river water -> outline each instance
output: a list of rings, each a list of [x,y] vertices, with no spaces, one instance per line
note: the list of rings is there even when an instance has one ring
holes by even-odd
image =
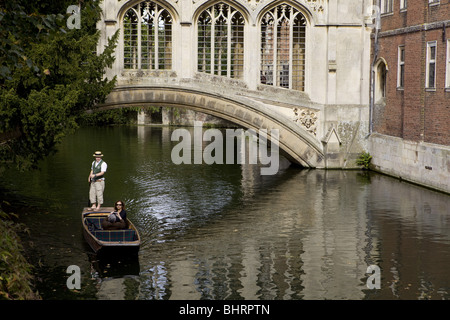
[[[262,176],[257,165],[173,164],[170,153],[177,142],[171,142],[172,127],[123,126],[119,127],[83,128],[65,139],[58,152],[42,162],[39,170],[27,173],[7,172],[0,185],[5,198],[25,207],[20,219],[30,230],[30,236],[23,236],[37,279],[37,288],[44,299],[265,299],[449,299],[450,292],[450,196],[382,175],[360,171],[322,170],[306,170],[282,164],[277,175]],[[88,205],[88,174],[95,150],[101,150],[108,165],[105,194],[105,206],[111,206],[119,199],[125,202],[129,217],[139,229],[143,241],[138,257],[134,259],[99,259],[83,239],[80,218],[82,208]],[[73,264],[81,269],[81,289],[69,290],[66,282],[69,276],[65,269]],[[369,265],[380,270],[367,273]]]

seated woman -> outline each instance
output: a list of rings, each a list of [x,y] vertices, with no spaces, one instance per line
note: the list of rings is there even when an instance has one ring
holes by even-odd
[[[114,210],[116,211],[111,212],[111,214],[102,221],[102,228],[105,230],[117,230],[124,229],[128,228],[128,223],[127,223],[125,206],[123,202],[124,201],[118,201],[115,203]]]

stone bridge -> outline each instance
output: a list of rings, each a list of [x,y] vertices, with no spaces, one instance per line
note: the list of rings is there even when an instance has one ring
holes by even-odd
[[[245,128],[279,130],[279,146],[289,160],[302,166],[313,168],[353,168],[358,154],[366,149],[369,121],[370,57],[370,28],[366,25],[371,22],[366,15],[370,10],[371,0],[309,0],[287,1],[253,0],[226,1],[194,0],[103,0],[103,15],[98,27],[102,35],[97,50],[101,52],[109,37],[119,30],[119,40],[116,48],[114,65],[105,73],[108,78],[117,77],[117,85],[100,109],[150,105],[155,106],[188,108],[231,121]]]

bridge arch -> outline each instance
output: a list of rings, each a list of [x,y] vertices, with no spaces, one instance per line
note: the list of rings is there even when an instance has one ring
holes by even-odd
[[[279,129],[279,147],[282,153],[292,162],[307,168],[325,168],[325,159],[322,145],[306,131],[285,116],[259,102],[243,97],[220,94],[203,89],[175,86],[129,86],[125,85],[116,87],[109,95],[104,103],[98,106],[97,110],[149,105],[154,106],[177,107],[186,108],[212,115],[232,122],[245,128],[255,130],[266,129],[269,136],[272,129]]]

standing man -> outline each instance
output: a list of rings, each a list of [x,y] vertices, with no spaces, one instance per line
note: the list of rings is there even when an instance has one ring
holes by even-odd
[[[103,203],[103,194],[105,187],[105,173],[107,169],[107,163],[103,161],[103,155],[101,151],[97,151],[92,155],[96,158],[92,163],[90,173],[88,179],[89,184],[90,182],[90,187],[89,196],[92,206],[89,210],[96,210],[98,211]]]

